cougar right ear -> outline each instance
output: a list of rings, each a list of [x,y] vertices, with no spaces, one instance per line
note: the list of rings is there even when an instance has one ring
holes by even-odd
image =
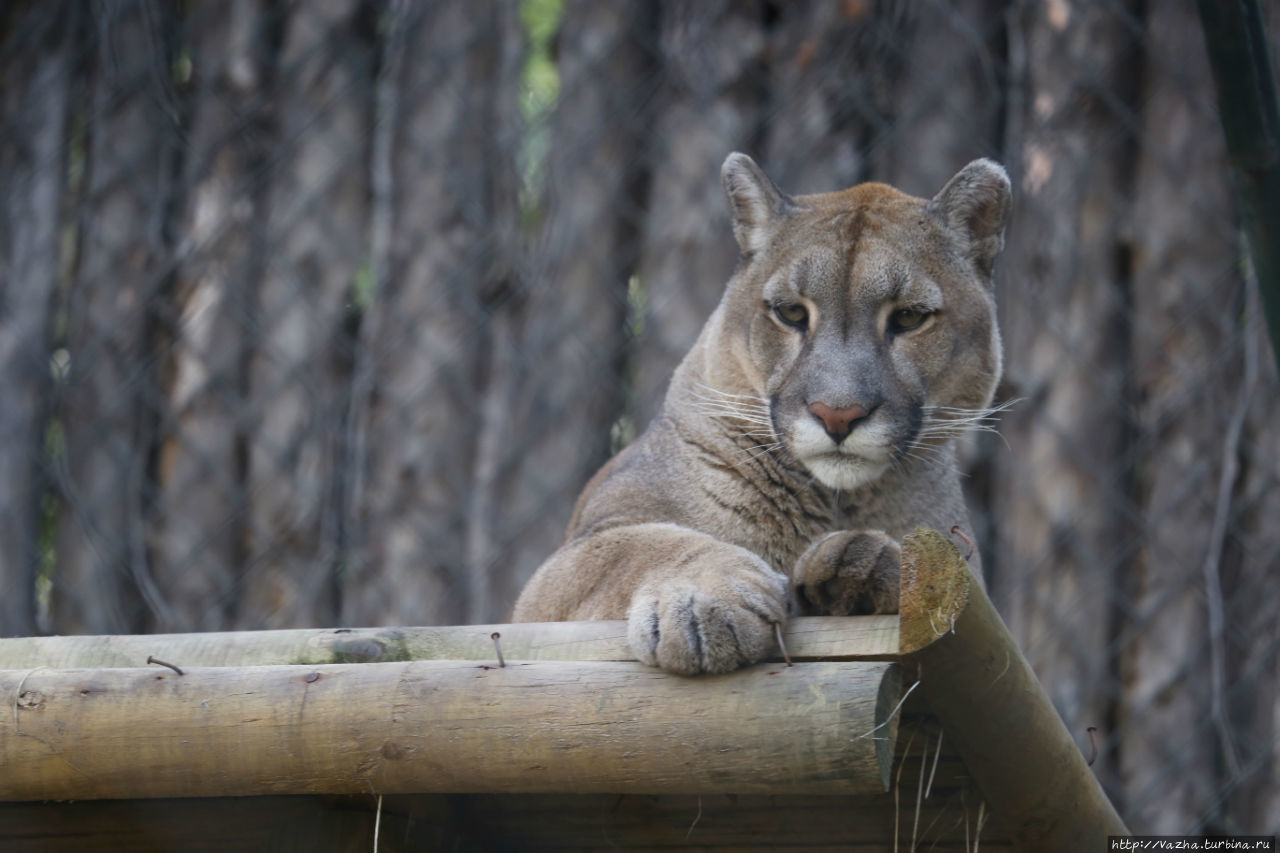
[[[1003,167],[989,159],[979,159],[972,162],[954,176],[940,192],[929,202],[928,209],[941,218],[944,223],[966,241],[968,254],[982,274],[989,277],[996,257],[1003,247],[1005,226],[1009,217],[1011,202],[1010,181]]]
[[[752,254],[763,248],[775,224],[794,204],[791,198],[781,191],[754,161],[745,154],[734,152],[727,157],[722,166],[721,177],[733,221],[734,235],[743,254]]]

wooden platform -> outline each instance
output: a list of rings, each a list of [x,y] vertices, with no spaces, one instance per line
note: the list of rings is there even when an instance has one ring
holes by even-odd
[[[0,850],[374,850],[417,850],[976,850],[1000,848],[1064,853],[1103,848],[1106,836],[1127,832],[963,558],[940,534],[921,530],[903,540],[902,613],[895,617],[795,619],[784,636],[789,654],[726,676],[682,678],[631,661],[622,622],[0,640],[0,693],[9,708],[0,727]]]

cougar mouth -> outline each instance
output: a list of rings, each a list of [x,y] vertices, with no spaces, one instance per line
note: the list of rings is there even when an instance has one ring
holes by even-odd
[[[894,444],[886,426],[874,421],[859,426],[838,444],[814,419],[801,417],[791,426],[788,443],[794,456],[822,483],[830,488],[845,489],[855,488],[879,478],[893,462]]]
[[[846,490],[857,488],[877,479],[889,468],[890,459],[877,460],[847,452],[833,452],[814,456],[803,456],[799,459],[818,481],[830,488]]]

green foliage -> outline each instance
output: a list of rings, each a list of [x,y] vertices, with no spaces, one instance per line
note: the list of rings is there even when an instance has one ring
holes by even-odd
[[[519,101],[525,132],[520,158],[521,178],[521,213],[525,226],[532,227],[540,220],[542,191],[545,184],[545,167],[549,146],[548,121],[559,96],[559,73],[553,54],[553,43],[563,15],[563,0],[523,0],[520,4],[520,18],[526,46]]]
[[[371,261],[366,261],[356,271],[351,292],[351,309],[355,312],[361,314],[371,306],[376,293],[376,281]]]
[[[555,103],[559,87],[559,77],[551,49],[563,15],[563,0],[523,0],[520,6],[520,17],[528,48],[523,75],[522,109],[526,118],[550,108]]]

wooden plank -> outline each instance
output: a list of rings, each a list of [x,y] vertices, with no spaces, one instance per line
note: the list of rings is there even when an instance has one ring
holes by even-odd
[[[180,674],[161,667],[0,671],[0,695],[12,698],[12,717],[0,725],[0,765],[13,770],[0,776],[0,800],[73,799],[321,793],[542,792],[577,793],[864,793],[884,790],[888,782],[902,685],[895,665],[875,662],[762,664],[725,676],[682,678],[634,663],[564,662],[509,663],[505,668],[458,660],[313,666],[197,667]]]
[[[503,655],[511,661],[567,660],[590,661],[635,661],[627,645],[624,621],[600,621],[439,627],[283,630],[212,633],[101,636],[29,637],[0,639],[0,669],[50,668],[57,669],[146,666],[148,655],[183,666],[244,666],[407,661],[416,659],[497,661],[491,634],[498,631]],[[807,617],[793,619],[785,631],[786,648],[794,661],[894,660],[898,651],[898,618],[891,616]]]

